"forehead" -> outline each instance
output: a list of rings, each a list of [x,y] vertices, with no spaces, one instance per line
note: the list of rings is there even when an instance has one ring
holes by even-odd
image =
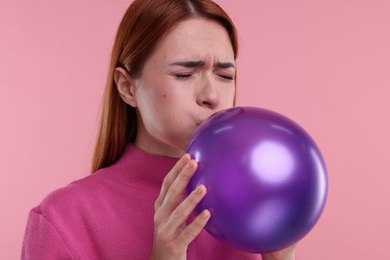
[[[216,22],[211,20],[207,20],[203,18],[192,18],[178,23],[157,45],[155,50],[151,58],[157,58],[161,61],[169,61],[177,59],[205,59],[212,58],[221,61],[234,61],[234,55],[233,50],[227,30],[223,26]]]

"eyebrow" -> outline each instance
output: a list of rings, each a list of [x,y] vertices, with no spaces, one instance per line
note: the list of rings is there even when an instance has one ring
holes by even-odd
[[[205,61],[177,61],[179,62],[175,62],[168,65],[173,66],[180,66],[188,68],[193,68],[202,67],[205,65]],[[213,66],[215,67],[224,69],[229,68],[235,68],[235,67],[234,63],[230,62],[215,62]]]

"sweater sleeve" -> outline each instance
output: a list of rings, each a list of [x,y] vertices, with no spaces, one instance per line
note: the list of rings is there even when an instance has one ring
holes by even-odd
[[[31,260],[38,259],[74,259],[74,258],[71,252],[64,242],[62,238],[58,233],[55,227],[42,213],[32,209],[29,215],[26,229],[22,249],[22,254],[21,259],[27,259]]]

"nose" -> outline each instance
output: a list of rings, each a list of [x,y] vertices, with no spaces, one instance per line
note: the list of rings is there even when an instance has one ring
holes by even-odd
[[[213,109],[219,106],[220,99],[219,93],[216,87],[216,83],[213,80],[211,76],[205,76],[199,86],[197,96],[197,103],[199,106],[206,107]]]

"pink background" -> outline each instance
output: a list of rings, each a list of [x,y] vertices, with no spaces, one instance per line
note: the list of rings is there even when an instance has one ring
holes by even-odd
[[[330,184],[327,206],[317,226],[301,242],[297,252],[299,259],[365,259],[390,259],[389,245],[390,241],[390,161],[388,149],[390,145],[390,0],[252,1],[218,0],[220,4],[230,13],[238,28],[241,43],[239,61],[239,105],[266,107],[288,116],[306,128],[318,143],[327,162]],[[82,1],[38,0],[34,1],[0,0],[0,167],[1,171],[0,194],[1,209],[0,220],[0,259],[18,259],[28,211],[50,191],[88,174],[109,55],[115,31],[129,1],[87,0]]]

